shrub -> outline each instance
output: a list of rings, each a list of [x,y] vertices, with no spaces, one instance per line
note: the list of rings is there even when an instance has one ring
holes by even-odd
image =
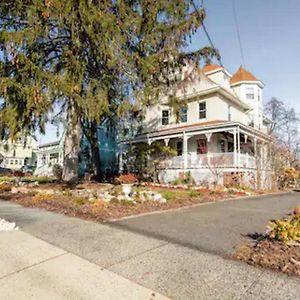
[[[292,213],[289,218],[287,218],[279,220],[272,220],[269,225],[270,230],[268,234],[269,238],[283,242],[286,244],[292,241],[296,242],[300,242],[300,209],[296,208]]]
[[[172,200],[176,198],[176,192],[174,191],[164,190],[166,191],[162,191],[161,194],[163,197],[164,198],[168,201]]]
[[[80,205],[80,206],[86,204],[88,201],[88,199],[84,197],[75,197],[73,200],[75,204]]]
[[[192,190],[191,192],[190,190],[189,197],[194,198],[203,196],[202,195],[202,193],[198,191]]]
[[[37,204],[45,202],[51,200],[52,196],[48,194],[38,193],[34,195],[33,195],[31,199],[31,201],[33,204]]]
[[[0,183],[0,192],[7,192],[11,191],[12,188],[11,185],[10,185],[6,183],[2,183],[1,185]]]
[[[121,175],[117,178],[117,182],[119,182],[121,184],[132,184],[138,182],[138,180],[136,176],[134,174],[130,173],[129,174]]]
[[[57,180],[61,181],[63,173],[63,169],[61,165],[57,164],[54,164],[52,168],[52,171],[54,176]]]

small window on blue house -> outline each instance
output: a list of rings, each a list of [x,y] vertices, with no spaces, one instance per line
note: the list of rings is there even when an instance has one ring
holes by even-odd
[[[179,116],[180,122],[185,123],[183,122],[187,122],[187,113],[188,109],[187,106],[182,106],[180,109],[180,113],[179,111],[180,115]]]
[[[168,125],[169,123],[169,111],[167,110],[162,110],[162,125]]]
[[[199,119],[205,119],[206,117],[206,102],[200,102],[199,105]]]

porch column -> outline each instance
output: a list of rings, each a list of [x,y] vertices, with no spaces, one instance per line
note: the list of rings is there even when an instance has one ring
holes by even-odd
[[[239,168],[240,166],[240,131],[238,126],[237,131],[237,162]]]
[[[183,132],[183,154],[182,152],[183,160],[183,172],[185,172],[188,166],[188,159],[187,155],[188,151],[188,141],[189,137],[187,136],[185,132]]]
[[[234,146],[234,166],[238,165],[237,164],[237,130],[235,126],[233,129]]]
[[[123,172],[123,154],[122,147],[119,151],[119,171],[121,175]]]

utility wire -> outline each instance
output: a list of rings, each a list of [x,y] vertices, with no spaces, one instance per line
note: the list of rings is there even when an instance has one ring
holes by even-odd
[[[236,0],[232,0],[232,5],[234,18],[235,24],[238,40],[240,51],[242,62],[243,66],[246,67],[245,62],[245,60],[243,48],[242,44],[240,31],[239,26],[237,15],[235,1]]]
[[[205,25],[201,15],[200,14],[198,9],[194,1],[195,0],[191,0],[191,2],[197,14],[202,26],[206,36],[208,40],[211,47],[211,48],[216,49],[212,40]],[[221,67],[222,66],[223,68],[223,65],[220,57],[218,57],[218,61]],[[201,2],[201,6],[203,10],[204,9],[203,4],[204,6],[204,0],[202,0]]]

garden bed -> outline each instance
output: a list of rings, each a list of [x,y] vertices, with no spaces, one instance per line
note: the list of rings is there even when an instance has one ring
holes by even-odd
[[[300,247],[295,245],[296,246],[288,246],[281,242],[277,241],[270,240],[266,238],[254,244],[247,244],[240,246],[234,254],[234,258],[249,263],[247,264],[254,265],[269,268],[278,271],[283,272],[290,275],[295,275],[300,277]]]
[[[264,267],[283,272],[290,275],[294,275],[300,277],[300,206],[296,208],[284,218],[276,220],[271,220],[267,226],[267,230],[265,234],[254,234],[252,237],[254,242],[239,246],[233,256],[236,259],[247,262],[249,264]]]
[[[35,186],[22,186],[19,188],[5,184],[0,185],[0,198],[6,200],[12,201],[27,207],[36,207],[68,215],[101,222],[144,213],[185,207],[201,203],[219,201],[228,198],[236,198],[242,196],[247,196],[246,192],[233,189],[218,188],[212,189],[204,188],[192,189],[180,188],[176,189],[157,186],[138,186],[134,188],[135,194],[140,194],[149,192],[160,193],[163,198],[167,201],[164,203],[153,201],[140,201],[138,198],[136,201],[118,200],[117,197],[108,202],[101,198],[101,193],[108,193],[121,194],[121,186],[108,184],[88,183],[78,185],[72,189],[66,185],[55,183],[48,183]],[[89,196],[85,196],[85,192],[89,192]]]

